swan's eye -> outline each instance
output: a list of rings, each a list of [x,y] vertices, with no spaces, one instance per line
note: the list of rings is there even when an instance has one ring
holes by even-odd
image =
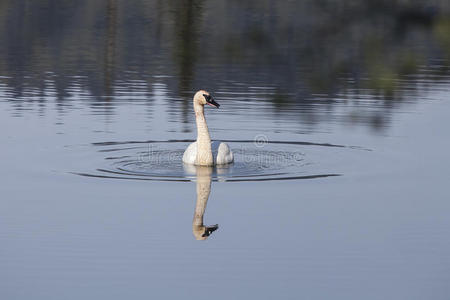
[[[220,106],[214,99],[211,95],[203,94],[204,98],[205,97],[207,104],[214,107],[219,108]]]
[[[203,95],[208,103],[209,101],[210,103],[211,97],[212,96],[205,94],[203,94]]]

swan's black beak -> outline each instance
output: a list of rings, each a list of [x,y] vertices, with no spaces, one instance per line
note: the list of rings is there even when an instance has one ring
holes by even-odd
[[[218,108],[220,107],[220,104],[217,103],[211,95],[203,94],[203,95],[205,98],[208,105]]]

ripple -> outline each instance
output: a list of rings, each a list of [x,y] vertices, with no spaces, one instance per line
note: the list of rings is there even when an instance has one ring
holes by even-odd
[[[293,180],[323,178],[342,175],[341,173],[332,170],[332,164],[327,164],[324,158],[338,155],[335,150],[346,151],[354,149],[371,151],[360,147],[323,143],[317,143],[297,141],[268,141],[238,140],[225,140],[233,150],[235,162],[230,165],[213,167],[212,174],[212,181],[230,182],[257,181]],[[102,161],[94,172],[71,172],[78,175],[90,177],[135,180],[166,181],[178,181],[183,182],[196,181],[196,166],[182,164],[182,158],[185,148],[194,140],[170,140],[164,141],[148,140],[146,141],[135,141],[101,142],[92,144],[96,152],[105,154]],[[329,153],[332,148],[334,153]]]

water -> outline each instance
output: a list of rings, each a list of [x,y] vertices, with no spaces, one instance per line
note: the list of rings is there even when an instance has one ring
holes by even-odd
[[[0,209],[0,299],[173,299],[186,298],[249,299],[449,299],[450,292],[449,192],[448,117],[450,110],[450,7],[446,1],[387,1],[343,4],[333,1],[274,2],[270,1],[106,1],[0,1],[0,127],[1,162]],[[236,154],[236,163],[226,168],[189,168],[179,163],[184,149],[196,136],[191,96],[201,87],[210,91],[221,105],[220,109],[205,108],[212,138],[227,142]]]

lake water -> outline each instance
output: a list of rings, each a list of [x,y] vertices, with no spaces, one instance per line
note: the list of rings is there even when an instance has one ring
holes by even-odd
[[[449,185],[450,45],[450,7],[447,1],[387,1],[340,4],[335,1],[114,1],[5,1],[0,1],[0,152],[0,299],[6,299],[310,299],[450,299],[450,198]],[[197,137],[191,96],[200,88],[212,92],[221,109],[205,108],[212,139],[227,141],[235,154],[236,162],[227,168],[189,168],[181,163],[182,152]]]

